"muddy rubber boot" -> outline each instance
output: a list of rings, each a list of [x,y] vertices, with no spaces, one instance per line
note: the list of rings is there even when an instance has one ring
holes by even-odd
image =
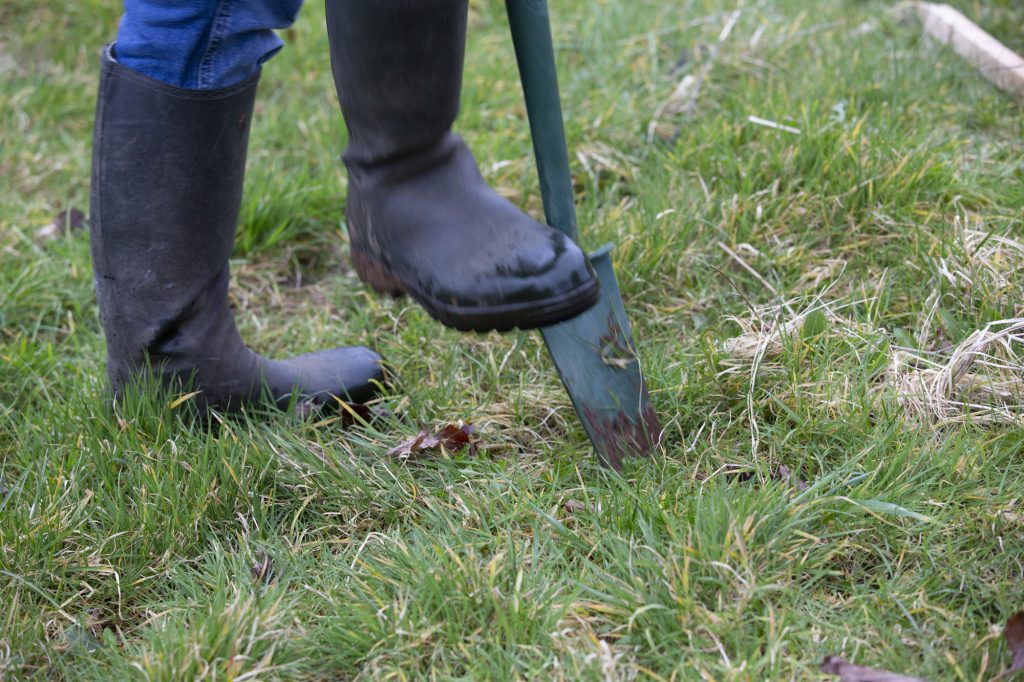
[[[332,396],[358,403],[371,397],[382,374],[379,356],[362,346],[325,350],[280,361],[268,360],[249,349],[240,338],[228,300],[229,267],[241,198],[249,127],[258,78],[218,91],[193,91],[170,86],[119,65],[110,47],[103,56],[94,135],[91,210],[91,246],[97,297],[107,342],[108,376],[115,395],[120,396],[129,381],[149,371],[171,388],[198,390],[197,405],[229,412],[267,398],[284,409],[296,393],[309,407],[334,402]]]
[[[440,322],[460,330],[487,331],[546,326],[576,316],[598,301],[599,283],[582,251],[563,234],[530,218],[487,186],[468,147],[450,130],[459,108],[467,17],[467,0],[327,0],[327,21],[334,78],[350,142],[343,158],[349,173],[347,214],[353,263],[360,277],[376,290],[394,294],[407,293]]]

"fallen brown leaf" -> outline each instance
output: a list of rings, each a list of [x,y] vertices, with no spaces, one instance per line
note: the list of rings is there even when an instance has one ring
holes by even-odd
[[[783,464],[779,463],[772,476],[774,479],[789,483],[791,487],[801,492],[807,489],[808,485],[797,476],[794,476],[789,469]]]
[[[84,229],[86,222],[86,217],[83,211],[75,207],[71,207],[60,212],[54,216],[52,222],[39,229],[36,234],[37,239],[43,240],[47,240],[55,238],[63,234]]]
[[[441,449],[451,452],[456,452],[468,446],[470,454],[475,454],[477,450],[476,441],[473,437],[474,427],[470,424],[458,425],[450,424],[431,434],[428,429],[423,429],[416,435],[388,451],[388,456],[404,459],[408,459],[427,451],[434,451]]]
[[[256,556],[251,568],[252,577],[258,582],[265,583],[269,583],[274,575],[273,563],[269,555],[264,552],[260,551]]]
[[[840,677],[841,682],[926,682],[921,678],[914,677],[852,664],[837,656],[826,656],[821,665],[821,670],[826,673],[834,674]]]
[[[1024,611],[1015,614],[1008,621],[1005,628],[1004,633],[1008,646],[1012,654],[1012,660],[1009,672],[1011,673],[1024,670]]]
[[[588,506],[584,503],[578,500],[570,499],[564,505],[564,509],[568,512],[573,513],[587,510]]]

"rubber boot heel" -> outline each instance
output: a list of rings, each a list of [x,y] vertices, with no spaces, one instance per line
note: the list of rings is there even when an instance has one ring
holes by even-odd
[[[378,293],[398,298],[406,293],[400,282],[382,262],[373,256],[353,246],[351,250],[351,260],[358,277],[371,288]]]

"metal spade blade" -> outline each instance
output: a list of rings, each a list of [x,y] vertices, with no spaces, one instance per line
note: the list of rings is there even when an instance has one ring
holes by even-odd
[[[644,381],[610,257],[611,244],[589,255],[601,284],[601,297],[596,305],[573,319],[541,329],[543,336],[565,387],[601,462],[618,470],[626,457],[647,455],[660,438],[660,428]],[[528,113],[546,218],[549,224],[578,241],[574,194],[568,160],[546,0],[505,0]]]

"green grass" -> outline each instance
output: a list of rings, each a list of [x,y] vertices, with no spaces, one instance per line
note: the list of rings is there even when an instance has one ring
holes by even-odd
[[[99,49],[117,28],[117,2],[14,2],[0,8],[0,457],[0,679],[407,679],[822,679],[816,665],[827,654],[938,680],[986,680],[1009,663],[999,628],[1024,602],[1023,431],[968,416],[958,423],[924,424],[910,417],[885,379],[897,346],[940,356],[992,320],[1024,316],[1024,282],[1011,259],[983,269],[958,237],[957,221],[996,235],[1024,236],[1024,110],[880,2],[776,0],[748,3],[719,51],[693,111],[671,143],[647,141],[652,113],[718,36],[734,5],[716,0],[575,0],[555,3],[556,41],[583,238],[589,247],[614,240],[616,267],[665,435],[660,455],[614,478],[598,468],[537,334],[465,336],[442,329],[408,301],[374,297],[353,277],[342,227],[344,133],[334,100],[320,6],[311,2],[263,78],[254,124],[233,291],[242,334],[260,352],[282,355],[345,342],[375,346],[397,371],[397,386],[387,405],[403,418],[363,429],[253,412],[205,429],[189,423],[159,394],[132,395],[114,414],[103,393],[104,345],[93,298],[86,234],[39,241],[35,231],[67,206],[87,207],[90,135]],[[460,129],[490,182],[531,212],[540,204],[502,2],[474,2]],[[823,303],[842,318],[817,314],[757,368],[724,347],[759,310],[786,318]],[[383,453],[419,429],[459,420],[477,425],[481,451],[397,463]],[[1018,50],[1024,11],[1018,2],[956,3]],[[750,115],[797,127],[799,135],[752,125]],[[946,276],[953,263],[970,276]]]

